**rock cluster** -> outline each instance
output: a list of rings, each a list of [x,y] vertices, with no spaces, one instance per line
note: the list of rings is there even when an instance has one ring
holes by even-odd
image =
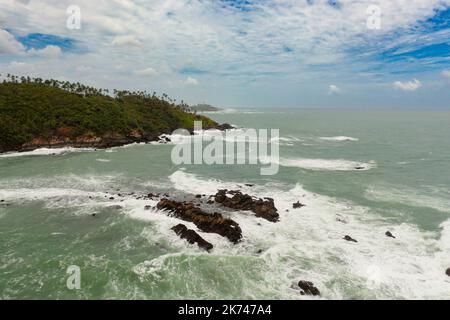
[[[236,243],[240,241],[242,237],[242,230],[236,222],[228,218],[224,218],[221,214],[217,213],[210,214],[203,211],[200,208],[196,207],[194,203],[188,202],[179,202],[167,199],[162,199],[157,203],[157,208],[161,210],[168,210],[176,217],[189,222],[193,222],[201,231],[209,233],[216,233],[224,237],[228,238],[231,242]]]
[[[265,219],[271,222],[275,222],[279,221],[279,215],[277,209],[274,204],[274,200],[270,198],[254,198],[247,194],[243,194],[242,192],[234,190],[230,191],[225,189],[223,190],[219,190],[214,197],[216,202],[226,207],[237,210],[247,210],[251,211],[255,213],[256,217],[260,217]]]

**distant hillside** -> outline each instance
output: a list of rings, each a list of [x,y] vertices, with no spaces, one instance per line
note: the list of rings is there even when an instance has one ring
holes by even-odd
[[[222,110],[222,109],[212,106],[208,104],[198,104],[194,106],[190,106],[189,109],[193,111],[202,112],[208,111],[211,112],[218,111]]]
[[[142,142],[155,140],[160,134],[169,133],[178,128],[193,129],[194,120],[202,120],[204,128],[215,128],[219,125],[209,118],[191,113],[186,111],[188,107],[183,103],[178,105],[165,95],[161,97],[144,92],[114,91],[114,96],[108,95],[108,91],[85,86],[81,84],[42,79],[20,78],[8,75],[8,79],[0,83],[0,152],[31,150],[40,147],[58,147],[63,146],[104,148],[134,142]]]

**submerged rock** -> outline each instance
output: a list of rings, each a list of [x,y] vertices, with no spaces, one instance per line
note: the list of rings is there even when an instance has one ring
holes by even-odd
[[[446,275],[450,277],[450,269],[449,267],[446,271]]]
[[[295,203],[293,203],[293,208],[296,209],[306,206],[306,205],[303,204],[298,201]]]
[[[190,243],[193,244],[195,243],[201,248],[208,251],[212,249],[213,245],[202,238],[198,233],[193,230],[189,229],[184,225],[183,224],[179,224],[171,228],[180,238],[185,239]]]
[[[343,239],[347,241],[353,242],[357,243],[355,242],[359,242],[358,241],[354,239],[347,235],[343,238]]]
[[[390,231],[387,231],[385,234],[387,237],[396,238]]]
[[[158,202],[157,207],[160,210],[167,210],[173,213],[174,216],[185,221],[193,222],[198,228],[204,232],[211,233],[216,233],[224,237],[228,238],[231,242],[235,243],[239,242],[242,237],[242,230],[236,222],[228,218],[225,218],[219,213],[210,214],[203,211],[192,203],[178,202],[167,199],[163,199]]]
[[[215,201],[226,207],[233,209],[240,210],[248,210],[254,212],[256,215],[256,217],[260,217],[265,219],[271,222],[275,222],[279,221],[279,215],[277,209],[274,205],[274,200],[270,198],[256,199],[249,195],[243,193],[239,191],[229,191],[225,189],[217,192],[215,196]],[[228,197],[227,195],[232,195],[232,197]]]
[[[318,288],[316,288],[312,282],[302,280],[298,282],[298,285],[300,288],[301,289],[300,294],[303,295],[320,296],[320,292]]]

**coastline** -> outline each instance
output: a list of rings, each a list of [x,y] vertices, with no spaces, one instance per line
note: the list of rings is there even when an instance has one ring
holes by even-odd
[[[39,137],[34,138],[30,141],[25,143],[18,149],[0,149],[0,154],[16,152],[28,152],[43,148],[53,149],[62,148],[78,148],[105,149],[122,146],[135,143],[147,143],[156,142],[161,140],[161,136],[169,135],[172,133],[164,131],[159,133],[142,134],[138,132],[133,132],[129,135],[111,134],[107,134],[102,136],[98,136],[91,134],[86,134],[78,136],[74,138],[60,135],[61,136],[53,136],[49,138]],[[227,123],[223,123],[206,129],[216,129],[222,131],[224,131],[235,128]],[[193,128],[180,128],[185,129],[193,135]]]

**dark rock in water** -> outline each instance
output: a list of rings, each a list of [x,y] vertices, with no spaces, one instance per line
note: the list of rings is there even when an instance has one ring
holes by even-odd
[[[260,217],[272,222],[276,222],[279,221],[279,215],[277,209],[274,205],[273,199],[269,198],[264,198],[267,200],[260,199],[256,199],[249,195],[245,194],[239,191],[230,191],[226,190],[220,190],[216,193],[215,197],[215,201],[221,204],[226,207],[233,209],[240,210],[249,210],[254,212],[258,218]],[[227,194],[232,195],[232,197],[228,198]]]
[[[153,207],[150,205],[146,205],[144,208],[144,210],[149,210]]]
[[[366,167],[358,166],[354,168],[357,170],[364,170],[365,168]]]
[[[450,269],[449,267],[446,271],[446,275],[450,277]]]
[[[242,237],[242,231],[238,224],[234,221],[224,217],[218,213],[210,214],[203,211],[192,203],[183,202],[183,203],[167,199],[161,199],[157,205],[158,210],[167,210],[173,213],[174,216],[185,221],[193,222],[198,228],[204,232],[211,233],[216,233],[224,237],[227,237],[231,242],[235,243],[239,242]]]
[[[199,194],[195,195],[195,198],[199,198],[203,197]]]
[[[303,204],[298,201],[295,203],[293,203],[293,208],[296,209],[306,206],[306,205]]]
[[[149,198],[157,197],[160,195],[156,194],[150,193],[146,196]]]
[[[202,238],[198,233],[193,230],[189,229],[184,225],[183,224],[179,224],[171,228],[180,238],[185,239],[190,243],[192,244],[196,243],[199,247],[208,251],[212,249],[213,245]]]
[[[231,125],[226,123],[225,123],[217,126],[216,125],[216,129],[217,129],[221,131],[230,130],[228,129],[232,129],[236,128]]]
[[[114,197],[111,197],[108,199],[113,200],[114,200]]]
[[[264,250],[260,249],[257,251],[257,254],[261,254],[263,251]]]
[[[390,231],[387,231],[385,234],[387,237],[396,238]]]
[[[302,280],[298,282],[298,285],[300,288],[301,289],[300,294],[303,295],[320,296],[320,292],[318,288],[316,288],[312,282]]]
[[[94,217],[97,215],[94,213],[91,215]]]
[[[208,199],[207,204],[212,204],[215,202],[213,200],[209,200]]]
[[[0,200],[0,202],[4,202],[6,200],[1,199],[3,200]]]
[[[353,242],[357,243],[355,242],[359,242],[358,241],[354,239],[347,235],[343,238],[343,239],[347,241]]]
[[[253,184],[245,184],[245,186],[249,187],[253,187],[255,185]]]

